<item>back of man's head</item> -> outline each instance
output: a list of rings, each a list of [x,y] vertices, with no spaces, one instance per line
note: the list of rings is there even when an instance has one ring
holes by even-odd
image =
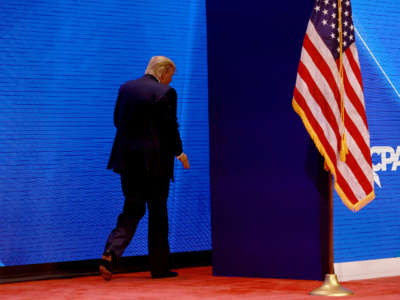
[[[164,73],[170,71],[175,70],[175,66],[174,62],[170,59],[164,56],[155,56],[150,59],[150,60],[146,69],[145,74],[150,74],[154,76],[158,79],[160,80],[160,79]]]

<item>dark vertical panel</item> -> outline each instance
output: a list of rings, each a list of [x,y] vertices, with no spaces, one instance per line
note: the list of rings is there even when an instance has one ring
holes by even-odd
[[[324,273],[322,266],[321,244],[324,248],[327,242],[321,239],[320,222],[320,196],[305,167],[319,172],[321,165],[300,120],[291,107],[291,100],[302,42],[313,1],[295,1],[265,2],[251,1],[207,1],[208,30],[211,166],[213,265],[215,275],[230,275],[314,279],[321,279]]]

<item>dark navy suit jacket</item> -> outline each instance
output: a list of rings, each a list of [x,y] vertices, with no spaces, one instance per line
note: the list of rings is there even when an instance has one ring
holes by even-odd
[[[117,130],[107,168],[112,169],[118,173],[128,172],[131,174],[155,176],[167,176],[173,179],[174,157],[182,153],[182,144],[179,132],[176,114],[177,108],[177,95],[175,90],[168,85],[162,84],[152,75],[147,74],[140,78],[132,81],[127,82],[120,87],[118,96],[114,112],[114,124]]]

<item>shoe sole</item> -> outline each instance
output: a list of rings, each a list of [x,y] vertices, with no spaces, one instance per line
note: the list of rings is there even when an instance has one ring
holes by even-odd
[[[112,273],[106,268],[104,266],[100,266],[99,269],[101,276],[105,279],[103,280],[110,281],[112,277]]]

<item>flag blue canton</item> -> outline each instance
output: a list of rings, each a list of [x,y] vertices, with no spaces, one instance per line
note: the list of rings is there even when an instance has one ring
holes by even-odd
[[[340,53],[339,42],[339,25],[338,4],[338,0],[316,0],[311,18],[311,21],[314,25],[318,33],[328,47],[335,59],[339,58]],[[343,52],[355,41],[354,28],[352,17],[352,12],[350,0],[341,0],[342,12],[343,47]]]

